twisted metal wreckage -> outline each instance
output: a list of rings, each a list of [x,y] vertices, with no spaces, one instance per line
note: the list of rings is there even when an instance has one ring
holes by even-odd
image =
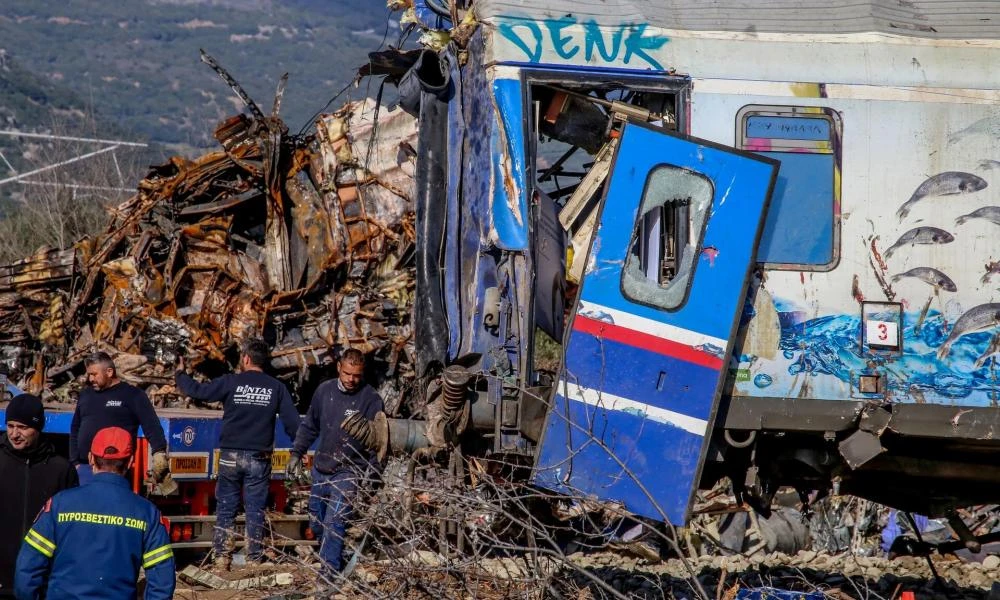
[[[414,279],[410,261],[415,240],[411,196],[416,119],[401,110],[380,110],[372,100],[349,103],[335,113],[319,116],[313,136],[292,136],[278,116],[283,80],[271,115],[265,115],[234,81],[206,55],[206,59],[245,101],[248,111],[223,121],[214,132],[223,149],[192,160],[176,157],[150,170],[134,196],[113,210],[107,230],[66,250],[42,248],[31,257],[0,268],[0,360],[12,367],[12,379],[49,400],[70,402],[82,383],[84,355],[99,348],[114,355],[122,379],[144,387],[156,406],[171,407],[184,402],[173,384],[174,363],[181,353],[206,376],[228,370],[236,343],[250,335],[266,333],[274,345],[272,368],[295,390],[307,392],[314,368],[328,363],[338,348],[354,346],[375,358],[384,381],[381,390],[389,403],[399,400],[401,388],[412,376],[414,363],[410,319]]]
[[[811,17],[775,24],[774,38],[731,40],[759,28],[742,11],[706,35],[698,3],[634,0],[558,10],[519,1],[438,2],[390,0],[422,29],[424,50],[375,52],[359,74],[385,76],[399,87],[401,109],[383,110],[376,101],[356,102],[320,119],[310,136],[289,135],[279,117],[281,87],[267,116],[219,66],[214,67],[244,100],[248,114],[227,119],[215,132],[223,149],[192,161],[176,158],[150,172],[134,197],[116,209],[106,233],[66,250],[47,250],[0,270],[0,360],[14,366],[15,380],[53,400],[72,400],[87,351],[104,348],[115,354],[124,379],[143,385],[158,406],[175,406],[172,367],[179,352],[206,377],[229,369],[236,340],[261,331],[274,342],[273,368],[305,399],[334,350],[356,346],[374,358],[373,374],[388,407],[374,422],[355,417],[343,427],[377,452],[441,458],[442,481],[464,482],[504,461],[514,480],[571,497],[554,515],[563,521],[613,505],[658,522],[682,524],[706,508],[695,492],[728,477],[740,499],[766,511],[782,485],[804,492],[840,490],[916,512],[945,516],[970,551],[982,544],[952,508],[995,501],[984,482],[995,481],[993,382],[955,405],[956,378],[943,378],[935,397],[916,375],[952,367],[940,361],[958,338],[996,326],[996,304],[983,288],[937,348],[920,356],[921,371],[908,380],[882,368],[902,355],[902,336],[889,346],[865,342],[861,321],[906,329],[893,292],[882,303],[833,292],[842,280],[884,289],[883,274],[867,281],[849,272],[850,264],[883,264],[839,240],[864,219],[840,219],[840,151],[850,145],[867,167],[841,181],[860,190],[850,200],[897,236],[868,194],[874,173],[887,189],[925,189],[926,155],[905,162],[913,173],[885,169],[867,134],[841,138],[840,115],[864,124],[872,115],[914,110],[912,132],[944,117],[936,103],[894,100],[899,83],[880,82],[884,95],[861,103],[825,96],[823,61],[768,63],[729,43],[754,44],[778,57],[798,48],[801,22],[824,34],[844,34],[840,17],[827,24],[828,9],[808,8]],[[769,208],[778,161],[762,154],[772,140],[800,148],[799,140],[762,138],[736,149],[728,123],[741,122],[737,142],[749,133],[751,121],[798,128],[819,114],[825,138],[813,140],[831,167],[829,259],[816,274],[759,265],[757,251]],[[956,45],[901,39],[879,46],[860,36],[849,43],[890,65],[917,48],[952,79]],[[803,339],[806,310],[777,311],[804,289],[823,299],[813,320],[838,324],[839,352]],[[818,90],[805,107],[799,86],[751,106],[742,87],[750,75],[770,91],[798,80]],[[674,169],[700,177],[662,180],[675,194],[646,194],[642,185],[667,157]],[[956,140],[986,129],[993,113],[981,112],[975,121],[950,122]],[[870,62],[844,65],[845,80],[872,90]],[[980,177],[960,179],[941,194],[969,196],[983,185]],[[764,358],[770,374],[728,364],[731,358]],[[557,369],[541,365],[535,350],[548,340],[555,349]],[[867,361],[824,371],[816,366],[840,356]],[[874,3],[846,3],[837,15],[877,9]],[[841,54],[840,44],[810,40],[812,50]],[[986,151],[970,144],[960,156],[978,158]],[[396,478],[412,488],[412,467]],[[955,267],[984,285],[988,277]],[[704,54],[708,42],[723,60]]]

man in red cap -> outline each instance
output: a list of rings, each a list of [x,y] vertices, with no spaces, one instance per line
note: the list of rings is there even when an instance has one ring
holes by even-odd
[[[92,480],[81,487],[59,492],[47,502],[26,535],[17,560],[15,578],[15,594],[19,600],[70,598],[90,599],[121,598],[136,598],[138,573],[144,568],[147,582],[144,597],[148,600],[163,600],[172,598],[175,584],[175,566],[165,521],[152,503],[133,493],[124,475],[132,465],[132,434],[120,427],[108,427],[98,431],[94,437],[88,459],[94,475]]]

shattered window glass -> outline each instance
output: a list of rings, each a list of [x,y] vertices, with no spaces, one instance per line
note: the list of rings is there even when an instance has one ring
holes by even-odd
[[[704,176],[679,167],[665,165],[655,168],[649,175],[622,277],[622,287],[624,295],[632,300],[664,309],[678,308],[685,299],[707,213],[711,205],[714,187]]]

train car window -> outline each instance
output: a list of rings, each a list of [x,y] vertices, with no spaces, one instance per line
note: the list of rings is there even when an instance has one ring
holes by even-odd
[[[823,271],[835,268],[839,257],[839,243],[841,118],[835,110],[819,107],[793,107],[750,105],[741,109],[737,116],[737,147],[779,160],[781,164],[757,253],[757,261],[770,269]]]
[[[678,167],[663,165],[651,171],[647,179],[640,208],[622,278],[622,291],[629,299],[663,309],[674,309],[680,307],[686,298],[708,212],[713,199],[713,186],[710,180],[699,174]]]

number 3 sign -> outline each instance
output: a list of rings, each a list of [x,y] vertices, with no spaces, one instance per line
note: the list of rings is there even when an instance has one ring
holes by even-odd
[[[866,323],[866,342],[871,346],[896,347],[898,338],[898,326],[896,322],[868,320]]]
[[[862,302],[862,330],[861,342],[863,351],[868,350],[897,352],[901,351],[901,339],[902,307],[900,303]]]

